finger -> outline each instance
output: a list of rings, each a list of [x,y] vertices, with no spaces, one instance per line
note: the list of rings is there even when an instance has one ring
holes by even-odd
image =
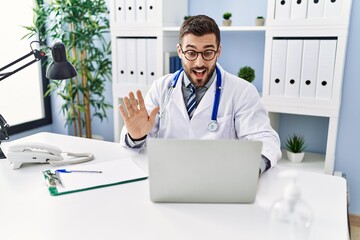
[[[156,116],[158,113],[160,109],[161,108],[157,106],[157,107],[154,108],[151,112],[149,117],[149,121],[152,123],[156,122],[155,121]]]
[[[133,92],[130,92],[129,95],[131,107],[132,107],[133,111],[138,111],[139,109],[137,105],[138,105],[137,102],[137,101]]]
[[[125,106],[129,117],[133,116],[134,114],[134,112],[130,102],[130,99],[128,97],[124,97],[123,100]]]
[[[140,109],[145,108],[144,99],[140,90],[137,90],[136,93],[138,101],[138,104]]]
[[[127,113],[124,108],[120,103],[119,106],[120,107],[118,107],[122,116],[125,122],[126,121],[129,119],[129,118]]]

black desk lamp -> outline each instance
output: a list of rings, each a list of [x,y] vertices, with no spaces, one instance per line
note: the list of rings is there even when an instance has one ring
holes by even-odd
[[[65,48],[64,44],[60,42],[56,42],[51,48],[42,43],[38,41],[32,41],[30,44],[31,52],[21,57],[5,66],[0,69],[0,81],[10,76],[34,63],[40,60],[46,56],[45,52],[32,48],[32,44],[35,42],[45,46],[50,49],[52,53],[53,61],[49,66],[46,72],[46,78],[54,80],[60,80],[69,79],[76,76],[77,73],[74,67],[71,63],[67,61]],[[7,131],[9,126],[0,113],[0,145],[2,140],[8,140],[9,138]],[[33,55],[35,59],[14,70],[10,72],[2,73],[2,71],[15,64],[31,56]],[[0,147],[0,159],[5,157]]]

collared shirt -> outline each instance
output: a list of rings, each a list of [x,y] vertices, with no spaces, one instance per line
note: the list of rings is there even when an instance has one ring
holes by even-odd
[[[216,77],[216,72],[215,70],[212,76],[206,84],[202,87],[200,87],[196,88],[196,98],[197,106],[213,82]],[[190,86],[191,82],[185,73],[183,76],[182,87],[182,91],[184,99],[185,105],[186,105],[188,97],[189,97],[190,93],[190,89],[189,84]]]

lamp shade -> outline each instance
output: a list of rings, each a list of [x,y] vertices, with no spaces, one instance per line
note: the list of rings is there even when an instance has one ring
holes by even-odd
[[[49,79],[56,80],[60,80],[69,79],[76,76],[77,74],[75,67],[69,62],[68,61],[66,57],[66,53],[64,44],[60,42],[56,42],[51,49],[53,60],[53,61],[49,66],[46,73],[46,77]]]

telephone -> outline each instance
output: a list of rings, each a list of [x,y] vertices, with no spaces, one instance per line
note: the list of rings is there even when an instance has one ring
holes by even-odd
[[[7,157],[13,169],[19,169],[23,163],[49,163],[54,166],[69,164],[73,164],[85,162],[94,159],[94,155],[90,153],[78,153],[62,152],[62,150],[55,146],[47,144],[34,142],[29,142],[25,143],[17,143],[9,146],[7,150]],[[74,158],[64,159],[63,155],[72,157]]]

